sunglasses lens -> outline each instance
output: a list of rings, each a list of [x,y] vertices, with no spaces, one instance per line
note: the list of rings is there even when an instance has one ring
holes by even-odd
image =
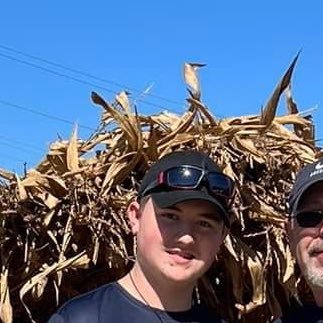
[[[202,173],[200,170],[192,168],[185,167],[181,167],[179,168],[174,168],[167,171],[167,184],[173,187],[182,188],[193,188],[197,186],[200,180]]]
[[[319,224],[320,224],[323,219],[323,215],[321,212],[315,211],[309,211],[307,212],[302,212],[297,214],[296,217],[297,221],[299,226],[302,227],[306,228],[315,227]]]
[[[197,187],[200,183],[202,179],[203,174],[203,170],[187,166],[185,167],[184,166],[170,169],[166,172],[167,184],[170,186],[177,188],[189,188],[193,189]],[[210,189],[214,194],[219,195],[225,198],[231,198],[233,193],[233,182],[225,175],[219,173],[213,172],[208,172],[204,178],[205,181],[207,181]]]
[[[210,187],[211,190],[215,193],[223,196],[224,197],[228,198],[232,197],[233,189],[233,184],[230,179],[226,176],[218,173],[209,173],[208,175],[208,179]]]

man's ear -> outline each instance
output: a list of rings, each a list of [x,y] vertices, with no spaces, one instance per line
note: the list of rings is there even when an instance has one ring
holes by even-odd
[[[295,219],[285,219],[284,226],[284,227],[286,231],[289,247],[293,257],[296,258],[297,258],[296,253],[297,237],[295,237],[295,222],[294,224]]]
[[[129,221],[129,222],[133,235],[136,235],[139,229],[140,224],[139,222],[141,215],[140,204],[136,201],[132,201],[128,206],[127,210],[127,214]]]
[[[291,219],[285,219],[284,223],[284,227],[286,232],[289,237],[291,232],[292,221]]]

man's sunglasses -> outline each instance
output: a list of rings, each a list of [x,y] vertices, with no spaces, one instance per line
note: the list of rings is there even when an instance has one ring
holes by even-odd
[[[141,196],[144,196],[158,188],[164,185],[172,189],[194,190],[205,184],[211,194],[227,199],[231,199],[234,194],[234,182],[227,175],[217,172],[210,172],[204,169],[190,165],[181,165],[183,166],[174,167],[159,173],[155,181],[154,181],[142,192]]]
[[[317,210],[313,211],[305,211],[297,213],[295,216],[291,216],[294,218],[296,218],[296,220],[299,226],[305,228],[313,228],[319,225],[323,220],[323,210]]]

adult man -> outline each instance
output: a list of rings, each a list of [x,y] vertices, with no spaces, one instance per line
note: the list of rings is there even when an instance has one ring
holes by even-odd
[[[152,323],[157,322],[221,322],[220,318],[200,305],[192,305],[193,292],[199,278],[210,268],[230,226],[229,210],[234,192],[234,186],[232,180],[221,172],[218,166],[206,155],[199,152],[188,151],[186,152],[174,152],[157,161],[145,175],[139,190],[139,199],[130,203],[127,211],[132,232],[136,236],[137,248],[136,261],[131,271],[118,281],[101,287],[69,302],[64,306],[51,318],[50,322],[77,322],[81,323],[112,322]]]
[[[313,322],[323,322],[323,158],[304,167],[298,174],[295,182],[289,197],[290,216],[287,223],[287,232],[289,237],[291,250],[305,279],[312,291],[315,300],[315,304],[307,304],[293,311],[275,322],[304,322],[308,323]]]

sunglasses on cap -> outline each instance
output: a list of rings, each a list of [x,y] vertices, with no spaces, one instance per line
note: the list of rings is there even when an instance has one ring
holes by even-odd
[[[161,186],[166,186],[169,188],[174,189],[193,190],[199,188],[202,184],[206,186],[212,195],[221,197],[225,199],[232,199],[234,192],[234,183],[231,178],[222,173],[209,171],[192,165],[180,165],[182,166],[173,167],[159,173],[155,181],[154,181],[142,192],[141,196],[144,196],[153,191]]]
[[[294,217],[293,215],[292,218],[295,218],[299,226],[303,228],[313,228],[317,226],[322,222],[323,218],[323,210],[316,210],[312,211],[305,211],[297,213]]]

